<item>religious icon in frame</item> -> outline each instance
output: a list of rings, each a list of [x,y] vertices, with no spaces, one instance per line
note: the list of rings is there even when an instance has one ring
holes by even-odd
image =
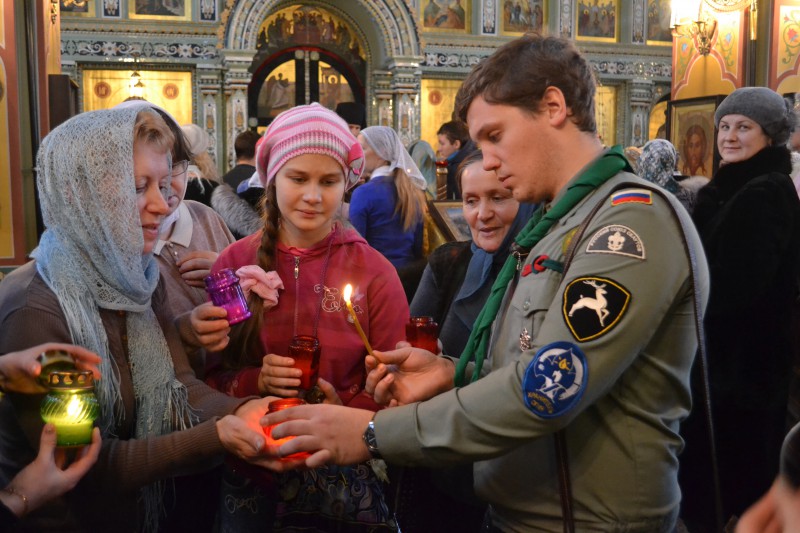
[[[421,0],[419,3],[419,13],[421,25],[424,31],[437,32],[451,32],[470,33],[470,2],[466,0]]]
[[[60,14],[61,13],[68,16],[82,16],[80,17],[94,16],[95,12],[94,0],[60,0],[59,5]]]
[[[450,241],[467,241],[471,239],[471,233],[463,213],[463,205],[461,201],[443,200],[433,200],[429,202],[429,210],[434,221],[445,237]]]
[[[128,15],[130,19],[144,19],[174,21],[190,21],[192,18],[192,0],[129,0],[128,5],[129,12]]]
[[[527,32],[536,32],[541,33],[546,24],[547,4],[544,0],[504,0],[501,5],[501,33],[504,35],[521,35]]]
[[[719,164],[719,156],[716,147],[716,132],[714,120],[714,112],[724,96],[712,96],[672,101],[669,104],[668,117],[668,137],[679,153],[678,170],[681,174],[688,176],[703,176],[711,179]]]
[[[576,40],[583,40],[609,42],[617,42],[618,38],[619,16],[619,0],[579,0],[576,11]]]

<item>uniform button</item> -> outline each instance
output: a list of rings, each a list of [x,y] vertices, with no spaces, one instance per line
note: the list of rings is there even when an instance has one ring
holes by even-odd
[[[121,339],[122,341],[127,343],[128,337],[126,334],[123,334],[121,337]]]
[[[353,394],[357,393],[359,390],[359,386],[354,384],[350,388],[350,392]]]
[[[124,317],[126,312],[122,310],[118,310],[120,311],[117,311],[118,316],[122,316]]]
[[[530,302],[531,301],[527,300],[523,303],[523,310],[527,311],[530,307]]]

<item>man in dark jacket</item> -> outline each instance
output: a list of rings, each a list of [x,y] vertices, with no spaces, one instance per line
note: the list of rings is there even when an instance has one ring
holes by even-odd
[[[255,163],[255,156],[256,144],[260,137],[255,131],[247,130],[237,135],[234,144],[234,148],[236,159],[236,165],[227,173],[222,177],[223,181],[229,185],[235,191],[241,182],[250,178],[256,172]]]

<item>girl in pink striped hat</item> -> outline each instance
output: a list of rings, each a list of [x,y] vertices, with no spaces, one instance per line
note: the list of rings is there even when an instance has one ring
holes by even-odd
[[[226,310],[207,303],[194,309],[191,326],[202,345],[210,349],[207,382],[230,395],[296,397],[299,393],[311,402],[315,393],[326,402],[377,410],[374,400],[364,392],[366,349],[349,315],[342,294],[345,284],[354,287],[351,303],[373,349],[393,349],[405,336],[404,326],[409,316],[406,298],[394,267],[354,230],[342,224],[341,215],[344,193],[357,182],[365,165],[362,148],[340,116],[318,104],[295,107],[275,117],[257,148],[256,163],[259,178],[265,188],[264,229],[229,246],[221,254],[211,270],[236,269],[243,287],[250,290],[249,304],[254,317],[231,329],[226,319]],[[256,517],[256,529],[281,531],[302,526],[310,531],[393,531],[397,528],[383,497],[384,486],[368,464],[271,474],[249,471],[237,463],[225,476],[240,491],[233,498],[251,498],[258,510],[222,506],[222,521],[238,531],[253,524],[243,524],[242,517]],[[299,391],[302,372],[288,355],[291,339],[300,335],[317,338],[321,349],[317,390]]]

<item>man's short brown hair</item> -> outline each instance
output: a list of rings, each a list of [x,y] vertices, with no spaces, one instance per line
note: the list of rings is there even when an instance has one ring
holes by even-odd
[[[547,87],[557,87],[563,94],[572,120],[582,132],[596,133],[594,103],[596,86],[592,68],[572,42],[566,38],[527,34],[500,47],[489,57],[480,62],[468,75],[458,92],[455,103],[458,116],[465,121],[469,107],[476,97],[482,97],[488,104],[502,104],[517,107],[533,114],[539,114],[541,101]]]
[[[256,144],[260,138],[259,134],[251,130],[246,130],[236,136],[234,143],[234,148],[236,159],[251,159],[255,157]]]
[[[451,121],[442,124],[437,132],[437,135],[445,135],[450,143],[453,144],[458,140],[460,143],[460,148],[464,147],[470,139],[468,127],[465,123],[459,120]]]

